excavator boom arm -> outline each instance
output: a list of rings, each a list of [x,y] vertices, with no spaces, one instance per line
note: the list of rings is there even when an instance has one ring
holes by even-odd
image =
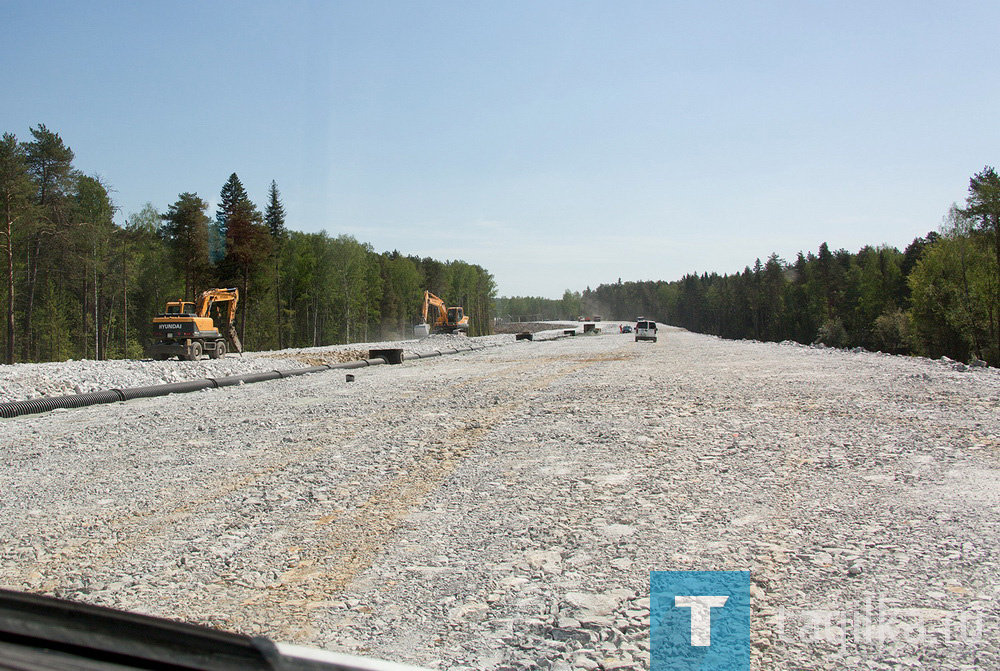
[[[239,292],[237,288],[219,288],[208,290],[202,293],[197,302],[196,309],[198,315],[202,317],[209,317],[213,305],[220,303],[228,303],[225,318],[220,315],[220,319],[225,321],[219,325],[219,330],[224,333],[233,345],[235,350],[242,353],[243,349],[242,343],[237,334],[234,325],[239,298]]]
[[[202,293],[197,300],[196,309],[197,316],[204,317],[209,316],[211,308],[215,303],[229,302],[228,311],[228,319],[230,323],[234,322],[236,309],[239,298],[239,291],[235,288],[227,289],[211,289]]]
[[[442,299],[428,291],[425,291],[425,296],[422,315],[424,322],[428,322],[430,307],[432,306],[436,309],[437,313],[434,320],[435,324],[447,324],[447,308]]]

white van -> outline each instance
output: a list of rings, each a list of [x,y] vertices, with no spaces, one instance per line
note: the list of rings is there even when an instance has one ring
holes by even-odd
[[[657,325],[655,321],[650,321],[641,319],[636,323],[635,330],[635,342],[648,341],[657,342]]]

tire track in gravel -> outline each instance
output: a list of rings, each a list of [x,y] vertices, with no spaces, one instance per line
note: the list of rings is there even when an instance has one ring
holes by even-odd
[[[191,497],[191,489],[186,489],[173,501],[142,511],[133,510],[126,513],[102,517],[98,520],[106,533],[105,537],[91,538],[61,553],[69,561],[85,556],[96,562],[109,561],[133,548],[147,538],[195,514],[198,510],[285,469],[329,448],[323,444],[306,449],[280,453],[281,458],[248,473],[228,474],[215,480],[198,483],[198,491],[203,492]],[[299,425],[316,425],[325,424],[323,431],[331,431],[331,424],[328,417],[295,419]],[[341,433],[336,438],[337,442],[357,440],[366,430],[362,427]],[[472,378],[452,386],[462,386],[480,383],[481,378]],[[82,519],[93,521],[93,516],[84,510],[80,515]],[[67,492],[72,498],[74,491],[72,484]],[[199,444],[203,441],[187,441],[191,444]],[[101,550],[110,543],[112,548]],[[524,366],[516,366],[518,372]]]
[[[284,573],[279,584],[258,592],[242,602],[242,606],[252,605],[256,611],[266,613],[267,628],[281,638],[294,641],[308,641],[315,636],[311,611],[323,603],[316,601],[317,595],[337,595],[371,564],[388,545],[394,533],[410,512],[421,505],[475,450],[484,437],[519,408],[529,402],[526,394],[548,388],[553,382],[598,364],[632,358],[635,354],[623,352],[608,355],[584,357],[562,355],[515,365],[470,379],[437,395],[442,396],[454,395],[462,388],[489,380],[491,389],[502,388],[525,372],[543,369],[543,374],[515,387],[507,401],[490,408],[470,408],[466,415],[452,420],[458,426],[416,458],[403,475],[398,476],[349,514],[315,524],[314,541],[298,564]]]
[[[199,511],[222,499],[259,482],[318,452],[328,449],[325,444],[290,453],[284,453],[283,458],[247,474],[230,475],[203,484],[199,489],[202,493],[196,496],[180,497],[166,507],[162,506],[103,518],[99,514],[96,520],[84,510],[80,515],[101,531],[101,535],[90,537],[79,544],[59,550],[59,564],[48,564],[45,571],[51,576],[42,585],[42,589],[51,590],[57,582],[53,575],[63,565],[73,571],[86,559],[91,568],[109,564],[147,542],[154,541],[162,532],[196,516]],[[37,567],[28,565],[21,573],[20,580],[26,583]],[[354,438],[361,430],[356,430],[344,436],[348,439]]]
[[[93,535],[98,528],[101,535],[89,537],[82,542],[58,550],[59,563],[74,568],[85,558],[91,567],[109,564],[122,556],[135,550],[144,543],[155,541],[162,532],[189,519],[196,519],[198,514],[217,502],[242,490],[258,484],[293,465],[329,449],[329,444],[318,444],[306,448],[267,454],[271,461],[250,471],[226,472],[221,477],[192,484],[194,488],[183,489],[169,501],[145,510],[133,510],[121,514],[105,516],[99,513],[95,516],[90,510],[82,510],[79,514],[80,521],[87,521]],[[327,417],[296,419],[301,426],[321,425],[324,432],[333,430]],[[365,431],[364,427],[341,431],[334,439],[338,442],[355,440]],[[25,582],[36,567],[28,566],[21,574],[20,579]],[[48,564],[47,573],[53,573],[61,566]],[[42,585],[44,589],[51,589],[53,580],[49,579]]]
[[[135,510],[112,516],[94,515],[88,509],[80,512],[80,521],[87,520],[92,526],[91,533],[100,528],[100,535],[87,538],[83,542],[61,548],[58,552],[58,564],[48,563],[45,572],[51,576],[40,586],[48,592],[58,583],[56,572],[65,566],[73,571],[85,558],[92,569],[106,565],[135,550],[144,543],[157,541],[162,532],[195,517],[216,502],[255,485],[293,465],[329,449],[329,441],[303,449],[276,453],[271,462],[250,472],[227,473],[218,478],[198,483],[195,491],[184,489],[171,501],[147,510]],[[363,426],[339,433],[333,440],[337,443],[359,440],[366,430]],[[324,425],[321,430],[328,432],[341,425],[331,424],[328,417],[296,419],[300,425]],[[18,580],[28,583],[30,574],[36,572],[37,567],[29,565],[21,573]]]
[[[91,576],[103,569],[124,569],[123,565],[152,545],[192,536],[184,528],[198,525],[200,517],[212,511],[231,514],[227,499],[234,498],[243,490],[258,486],[293,466],[320,455],[333,444],[357,443],[372,446],[380,439],[381,429],[363,426],[347,428],[342,422],[332,422],[328,416],[295,418],[298,424],[316,426],[325,439],[304,449],[267,453],[271,463],[258,466],[248,473],[244,470],[226,472],[222,477],[191,483],[195,487],[180,490],[172,501],[144,510],[132,510],[116,515],[108,515],[88,509],[80,509],[77,527],[86,522],[88,538],[70,542],[50,553],[42,566],[30,563],[7,579],[50,593],[68,582],[67,577],[79,574],[83,565]],[[417,502],[448,474],[487,429],[468,429],[463,426],[452,431],[440,445],[433,445],[410,471],[371,496],[363,509],[371,511],[370,520],[384,518],[387,522],[375,528],[388,533],[412,505],[399,505],[396,500]],[[471,376],[431,392],[410,398],[404,410],[416,410],[430,399],[447,397],[510,379],[552,364],[571,364],[565,371],[544,377],[538,384],[543,387],[551,380],[606,359],[557,356],[534,361],[516,363],[499,370]],[[354,575],[371,553],[354,551],[345,555],[344,566],[336,573],[347,577],[336,582],[341,584]],[[482,424],[486,416],[490,422],[502,420],[504,410],[516,406],[510,404],[490,409],[484,414],[476,408],[460,424],[476,421]]]

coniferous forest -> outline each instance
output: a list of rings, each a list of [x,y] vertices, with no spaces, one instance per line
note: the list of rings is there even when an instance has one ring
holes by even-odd
[[[518,297],[501,300],[497,313],[541,319],[572,319],[579,315],[598,315],[619,319],[634,319],[640,315],[698,332],[731,338],[823,344],[969,361],[974,357],[998,367],[1000,361],[1000,176],[988,166],[971,178],[965,207],[952,206],[939,232],[916,238],[902,251],[890,246],[866,247],[855,253],[821,244],[816,253],[799,253],[793,261],[773,255],[733,275],[689,274],[675,281],[616,282],[578,293],[567,291],[561,300]]]
[[[211,219],[206,200],[195,193],[182,193],[162,212],[151,204],[127,215],[124,226],[116,225],[112,186],[73,167],[74,153],[57,133],[40,124],[30,130],[30,139],[21,142],[13,133],[5,133],[0,144],[0,244],[4,280],[0,293],[5,323],[0,340],[5,363],[75,359],[141,357],[152,336],[150,322],[168,300],[192,300],[202,291],[215,286],[239,287],[241,295],[236,324],[247,350],[313,346],[412,336],[412,326],[419,318],[425,288],[452,305],[463,305],[471,321],[470,336],[490,332],[495,286],[492,276],[478,265],[408,256],[397,251],[381,253],[349,236],[291,231],[277,184],[272,182],[263,210],[252,202],[235,172],[221,183],[219,206]]]

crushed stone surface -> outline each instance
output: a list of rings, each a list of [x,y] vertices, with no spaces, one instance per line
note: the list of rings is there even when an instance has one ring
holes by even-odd
[[[107,361],[83,360],[34,364],[0,365],[0,402],[154,385],[275,370],[339,363],[367,358],[369,349],[399,348],[407,352],[423,353],[439,349],[497,345],[512,341],[511,337],[502,335],[471,339],[461,335],[435,335],[420,339],[290,349],[261,352],[229,353],[225,357],[214,360],[204,357],[198,361],[111,360]]]
[[[355,382],[336,370],[269,382],[0,420],[4,465],[0,475],[0,586],[205,624],[273,639],[441,669],[649,669],[649,571],[654,570],[750,570],[753,578],[752,669],[1000,669],[997,627],[1000,614],[1000,370],[957,368],[952,362],[713,338],[664,327],[656,344],[615,333],[530,342],[497,335],[484,350],[353,371]],[[275,367],[274,353],[210,362],[78,362],[2,368],[4,397],[88,383],[102,388],[144,384],[172,373],[206,377]],[[282,353],[281,366],[308,365],[329,350]]]

